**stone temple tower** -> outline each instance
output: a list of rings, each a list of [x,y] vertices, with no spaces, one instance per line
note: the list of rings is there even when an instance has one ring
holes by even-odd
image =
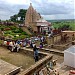
[[[36,12],[36,11],[33,7],[31,3],[30,4],[30,5],[26,13],[25,22],[25,26],[29,27],[31,23],[33,23],[40,19],[41,18],[40,14]]]
[[[43,33],[44,31],[48,32],[50,29],[51,23],[50,23],[43,19],[43,18],[33,7],[31,3],[30,4],[30,5],[26,13],[25,20],[25,27],[29,28],[34,32],[39,33]],[[25,31],[25,28],[24,29]]]

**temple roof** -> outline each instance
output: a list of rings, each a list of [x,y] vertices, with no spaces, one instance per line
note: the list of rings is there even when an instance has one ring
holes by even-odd
[[[36,23],[36,26],[51,26],[51,23],[47,21],[44,19],[43,18],[33,7],[31,3],[30,4],[30,5],[26,13],[25,22],[25,24],[27,27],[32,24],[29,23]]]
[[[29,23],[35,22],[41,18],[40,14],[38,13],[37,12],[33,7],[31,3],[30,4],[30,5],[26,13],[25,21],[25,25],[29,25]]]
[[[51,26],[51,23],[42,18],[36,21],[37,22],[37,26]]]
[[[42,18],[36,21],[37,22],[48,22],[44,19]]]

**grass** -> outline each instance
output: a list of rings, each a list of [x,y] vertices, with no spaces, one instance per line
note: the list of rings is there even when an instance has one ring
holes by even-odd
[[[0,40],[0,45],[3,44],[3,40]]]
[[[52,22],[52,26],[53,24],[54,28],[58,28],[63,26],[64,25],[69,25],[72,31],[73,29],[75,32],[75,21],[73,20],[71,21],[64,21],[56,22]]]
[[[15,26],[10,26],[0,25],[0,30],[4,31],[4,36],[7,37],[7,36],[13,39],[13,40],[22,39],[27,38],[25,37],[30,37],[30,35],[29,35],[20,28],[18,28]],[[18,35],[18,36],[17,37],[17,35]]]

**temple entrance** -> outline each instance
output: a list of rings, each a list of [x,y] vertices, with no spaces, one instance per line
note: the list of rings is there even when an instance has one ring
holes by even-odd
[[[40,33],[40,26],[37,27],[37,32]]]

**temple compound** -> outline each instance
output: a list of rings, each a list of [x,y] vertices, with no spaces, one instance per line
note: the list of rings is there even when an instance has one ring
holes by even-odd
[[[51,28],[51,23],[50,23],[43,19],[43,17],[38,13],[37,12],[33,7],[31,3],[30,4],[30,5],[26,13],[25,21],[25,25],[26,27],[30,27],[34,30],[33,31],[40,33],[42,33],[44,31],[48,32]]]

